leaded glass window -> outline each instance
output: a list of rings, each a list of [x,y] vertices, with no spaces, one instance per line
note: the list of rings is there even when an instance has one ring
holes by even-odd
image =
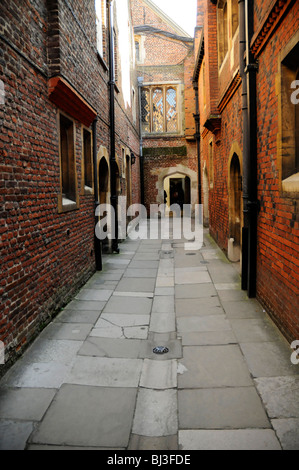
[[[177,87],[170,87],[166,85],[164,86],[150,86],[142,89],[141,100],[142,133],[177,133],[179,128],[178,123],[177,91]]]
[[[142,132],[145,133],[149,133],[150,131],[150,94],[149,90],[144,88],[143,90],[142,88],[141,99],[141,112],[142,128]]]
[[[162,89],[158,88],[157,88],[153,90],[152,100],[153,104],[152,103],[153,123],[153,132],[163,132],[164,130],[164,112],[163,93]]]
[[[172,88],[169,88],[166,93],[166,118],[167,132],[176,132],[177,128],[177,103],[176,90]]]

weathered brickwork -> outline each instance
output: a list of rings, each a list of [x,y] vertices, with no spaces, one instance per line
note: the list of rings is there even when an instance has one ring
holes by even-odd
[[[160,156],[157,152],[145,152],[144,161],[144,182],[145,204],[148,209],[151,204],[164,203],[164,195],[163,178],[179,172],[183,177],[192,175],[191,182],[193,190],[192,204],[199,202],[196,195],[197,177],[197,162],[196,143],[194,138],[195,130],[194,114],[195,110],[195,96],[192,82],[194,67],[194,52],[192,38],[188,38],[170,19],[162,15],[151,2],[134,0],[132,6],[135,37],[139,38],[139,49],[140,59],[137,63],[137,71],[146,86],[151,84],[165,86],[174,84],[177,88],[178,131],[171,136],[164,133],[151,135],[147,134],[143,136],[143,146],[145,150],[162,148]],[[162,149],[167,147],[174,150],[168,155]],[[182,155],[180,150],[175,149],[186,147],[186,155]]]
[[[85,192],[82,171],[82,124],[78,110],[78,117],[68,116],[74,123],[76,183],[79,203],[75,210],[64,212],[58,211],[58,199],[61,191],[59,145],[59,107],[49,100],[49,78],[56,76],[61,77],[68,84],[70,92],[79,96],[83,107],[87,106],[98,114],[97,131],[97,150],[104,148],[110,151],[109,119],[108,69],[98,57],[96,47],[96,30],[94,0],[84,1],[84,11],[80,0],[57,0],[21,2],[4,0],[1,4],[0,41],[0,80],[4,82],[5,98],[0,107],[0,141],[1,161],[0,181],[1,223],[0,340],[4,342],[6,355],[10,363],[38,333],[43,326],[69,301],[95,270],[94,241],[94,194]],[[139,175],[139,133],[132,109],[123,105],[121,84],[116,96],[116,152],[120,168],[122,193],[126,191],[126,182],[122,175],[121,146],[130,149],[138,158],[132,169],[133,200],[140,198]]]
[[[298,219],[298,193],[288,193],[282,190],[282,165],[280,153],[282,111],[280,94],[282,51],[293,41],[299,25],[299,15],[297,2],[262,1],[256,0],[254,4],[254,30],[252,49],[258,62],[257,83],[257,163],[258,199],[260,206],[258,217],[257,276],[256,285],[258,298],[289,341],[299,338],[298,299],[299,261],[298,248],[299,244]],[[202,203],[208,202],[210,232],[223,250],[229,254],[231,236],[236,238],[236,226],[240,236],[239,224],[243,227],[242,200],[243,152],[242,84],[239,74],[239,32],[232,38],[228,29],[228,54],[220,67],[217,44],[217,13],[218,1],[198,1],[198,6],[204,14],[204,53],[199,62],[198,79],[200,95],[201,151]],[[198,27],[203,19],[200,13]],[[236,185],[236,175],[241,183]],[[196,43],[199,48],[200,39]]]
[[[258,266],[257,289],[258,297],[288,338],[291,340],[299,338],[299,320],[298,316],[299,306],[299,226],[298,195],[292,197],[282,193],[281,188],[281,171],[277,148],[277,135],[279,131],[279,118],[281,114],[277,93],[277,84],[280,79],[280,53],[299,29],[299,16],[298,5],[295,1],[292,7],[280,23],[275,33],[267,43],[259,56],[259,69],[257,83],[258,124],[258,198],[261,204],[261,209],[258,220]],[[261,22],[265,19],[262,2],[256,1],[256,11],[260,12],[259,18]]]

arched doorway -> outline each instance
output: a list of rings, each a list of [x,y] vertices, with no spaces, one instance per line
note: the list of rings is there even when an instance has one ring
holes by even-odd
[[[109,180],[109,170],[107,162],[105,158],[106,157],[102,157],[99,164],[99,196],[100,204],[105,204],[109,202],[108,200]]]
[[[163,183],[164,193],[164,200],[167,209],[174,204],[178,204],[183,211],[183,204],[191,204],[191,181],[189,176],[179,173],[175,173],[170,176],[166,176]]]
[[[234,153],[230,162],[229,183],[229,233],[228,254],[230,261],[236,262],[240,260],[241,254],[241,240],[242,218],[242,179],[240,161],[238,155]]]

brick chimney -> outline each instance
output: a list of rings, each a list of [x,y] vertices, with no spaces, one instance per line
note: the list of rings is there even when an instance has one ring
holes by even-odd
[[[196,26],[199,27],[203,27],[204,23],[204,6],[205,0],[197,0],[197,21]]]

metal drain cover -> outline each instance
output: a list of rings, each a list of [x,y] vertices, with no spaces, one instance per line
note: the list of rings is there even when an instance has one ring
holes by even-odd
[[[187,253],[185,254],[191,256],[196,255],[196,253]]]
[[[169,349],[167,347],[163,346],[158,346],[154,348],[153,351],[156,354],[165,354],[169,352]]]

